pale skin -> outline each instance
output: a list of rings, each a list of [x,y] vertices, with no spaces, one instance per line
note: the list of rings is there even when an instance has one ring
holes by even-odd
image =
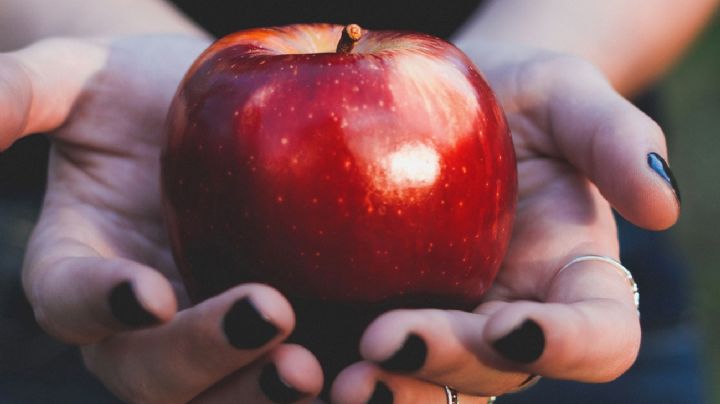
[[[164,113],[181,75],[211,38],[159,0],[107,1],[100,8],[87,1],[1,0],[0,49],[19,49],[0,54],[0,149],[5,149],[22,136],[48,131],[53,139],[48,190],[42,214],[29,246],[23,273],[24,287],[41,325],[52,335],[81,347],[87,366],[118,396],[132,402],[227,402],[242,396],[248,402],[269,402],[258,387],[257,377],[264,364],[274,362],[282,379],[313,401],[323,383],[320,365],[305,348],[282,343],[295,324],[292,308],[278,292],[263,285],[241,285],[192,308],[187,305],[169,253],[160,217],[157,155],[162,143]],[[395,311],[380,317],[367,330],[359,346],[365,360],[344,370],[332,386],[333,401],[358,404],[369,399],[377,379],[387,383],[398,403],[445,403],[444,384],[457,388],[463,403],[485,402],[488,395],[514,391],[529,374],[591,382],[609,381],[621,375],[635,360],[640,340],[639,322],[626,280],[606,262],[582,262],[558,275],[558,269],[578,255],[593,254],[619,257],[611,205],[630,221],[649,229],[664,229],[676,222],[680,208],[672,189],[646,165],[646,154],[654,151],[667,158],[662,130],[615,91],[632,94],[657,76],[684,49],[718,2],[706,0],[684,2],[679,14],[676,2],[662,1],[654,5],[652,18],[616,21],[620,8],[630,16],[647,11],[639,2],[602,2],[598,9],[575,8],[572,21],[605,17],[613,21],[612,35],[599,29],[585,30],[586,24],[548,24],[574,1],[542,2],[555,12],[516,14],[539,6],[533,0],[496,1],[473,17],[454,41],[470,55],[487,76],[503,104],[511,126],[519,163],[520,191],[517,219],[510,249],[495,286],[474,313],[433,310]],[[220,325],[230,305],[246,295],[281,333],[257,350],[238,350],[229,345]],[[529,318],[540,324],[547,342],[540,359],[523,365],[502,358],[491,344]],[[163,324],[143,329],[130,328],[114,318],[108,308],[107,295],[116,284],[130,280],[138,301]],[[387,373],[375,365],[394,354],[411,331],[425,339],[429,358],[420,370],[411,374]],[[653,33],[633,42],[611,37],[632,30]],[[644,69],[637,69],[637,59],[621,56],[643,53]],[[29,43],[58,36],[73,37]]]

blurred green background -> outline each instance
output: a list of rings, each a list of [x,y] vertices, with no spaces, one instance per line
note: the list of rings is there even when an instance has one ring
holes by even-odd
[[[695,288],[694,310],[699,321],[705,347],[708,385],[711,390],[712,403],[720,403],[720,269],[720,191],[720,146],[720,14],[716,14],[713,22],[695,45],[661,83],[663,106],[668,115],[665,130],[669,138],[670,162],[679,183],[683,199],[683,210],[680,222],[670,232],[682,247],[686,257],[695,267],[692,276]]]

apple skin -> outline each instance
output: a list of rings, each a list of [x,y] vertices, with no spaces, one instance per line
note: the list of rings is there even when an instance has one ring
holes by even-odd
[[[349,307],[435,307],[469,309],[476,305],[490,286],[500,266],[510,238],[517,193],[516,163],[511,138],[502,112],[490,88],[471,61],[453,45],[425,34],[366,31],[351,53],[334,53],[343,26],[315,24],[241,31],[215,42],[192,66],[178,89],[168,116],[167,142],[162,159],[163,204],[174,256],[192,301],[200,301],[241,283],[258,282],[273,285],[293,301],[330,302]]]

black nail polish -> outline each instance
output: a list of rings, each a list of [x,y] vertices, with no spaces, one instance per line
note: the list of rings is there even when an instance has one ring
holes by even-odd
[[[672,187],[677,198],[678,202],[681,202],[681,196],[679,188],[676,180],[670,168],[667,163],[659,154],[653,152],[648,154],[647,158],[647,162],[650,167],[654,171],[659,175]]]
[[[542,355],[545,345],[544,333],[538,324],[532,320],[527,320],[519,326],[503,337],[497,340],[492,344],[493,348],[505,357],[513,361],[521,363],[530,363],[535,361]]]
[[[394,400],[393,392],[388,388],[386,384],[382,382],[376,382],[375,388],[373,394],[367,402],[367,404],[392,404]]]
[[[119,321],[127,325],[135,327],[146,326],[159,323],[159,319],[145,309],[138,300],[129,281],[124,281],[114,287],[111,291],[109,297],[109,305],[112,315]]]
[[[261,315],[249,299],[250,298],[243,298],[233,304],[225,316],[223,322],[223,329],[230,344],[239,349],[253,349],[261,347],[278,334],[278,328]]]
[[[405,341],[402,347],[392,356],[381,363],[380,366],[384,369],[389,371],[406,372],[411,372],[419,370],[424,364],[427,356],[427,347],[423,339],[415,334],[410,334]]]
[[[272,401],[276,403],[292,403],[304,397],[304,394],[295,389],[282,380],[277,371],[275,364],[271,363],[264,367],[259,378],[259,385],[262,392]]]

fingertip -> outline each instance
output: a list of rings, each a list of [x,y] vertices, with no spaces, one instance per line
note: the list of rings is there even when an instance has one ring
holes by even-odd
[[[523,321],[525,317],[524,309],[523,311],[520,307],[523,302],[515,302],[512,304],[508,304],[497,310],[488,317],[483,332],[483,339],[490,344],[505,335]]]
[[[207,318],[219,318],[219,322],[205,325],[198,324],[199,329],[198,333],[204,335],[207,331],[204,326],[219,327],[222,335],[227,343],[237,349],[245,351],[253,351],[261,348],[266,349],[272,344],[276,344],[291,334],[295,324],[295,319],[293,311],[287,300],[276,290],[266,285],[253,283],[238,285],[218,295],[208,299],[185,311],[192,318],[202,319]]]
[[[411,331],[406,337],[401,346],[390,356],[378,363],[380,367],[387,371],[396,372],[409,373],[418,371],[425,365],[428,355],[428,347],[423,337]]]
[[[665,161],[660,152],[647,151],[638,153],[623,171],[624,177],[618,172],[613,180],[616,185],[613,189],[608,183],[601,191],[621,216],[637,226],[648,230],[659,231],[667,229],[676,223],[680,215],[681,207],[680,190],[674,175]]]
[[[28,286],[32,293],[32,302],[38,323],[51,335],[67,343],[88,344],[122,331],[156,325],[170,320],[175,315],[176,305],[174,293],[168,281],[154,270],[134,262],[121,259],[107,259],[96,257],[75,257],[44,263],[44,268],[37,268],[42,275],[34,278],[33,284]]]
[[[109,294],[108,301],[109,311],[116,320],[126,326],[133,327],[143,327],[158,324],[162,321],[144,306],[144,304],[140,301],[130,281],[124,280],[112,288]]]
[[[543,353],[545,346],[545,335],[541,326],[536,321],[531,318],[527,318],[504,335],[492,341],[492,347],[504,357],[518,363],[527,364],[534,362],[540,358]]]
[[[622,375],[635,361],[639,348],[640,332],[636,314],[629,310],[625,304],[609,299],[592,299],[571,304],[522,302],[510,304],[496,313],[489,319],[483,334],[490,363],[500,369],[517,370],[550,377],[588,382],[609,382]]]
[[[488,319],[483,332],[483,338],[494,354],[516,363],[530,363],[536,361],[543,353],[546,341],[546,336],[541,322],[534,312],[542,304],[533,302],[516,302],[506,306],[492,314]]]
[[[264,284],[253,283],[238,286],[235,290],[241,293],[246,293],[251,302],[256,306],[258,310],[275,324],[288,334],[294,329],[296,320],[294,311],[288,300],[276,289]]]
[[[364,332],[360,340],[359,350],[362,357],[369,361],[379,363],[391,357],[396,350],[402,346],[407,337],[407,331],[413,320],[412,312],[405,310],[393,310],[382,315],[373,321]]]
[[[587,88],[578,85],[576,76],[566,80],[570,86],[562,87],[556,96],[551,112],[551,120],[558,146],[565,158],[589,177],[606,200],[627,220],[643,228],[654,230],[666,229],[676,223],[679,212],[679,188],[666,162],[667,148],[663,130],[656,122],[608,86],[592,84]],[[576,96],[567,97],[568,92]]]
[[[127,315],[136,316],[136,321],[123,322],[128,325],[138,321],[140,325],[162,324],[170,321],[177,311],[177,300],[173,288],[165,277],[155,271],[139,271],[128,279],[118,282],[111,290],[109,296],[110,309],[116,318],[123,318],[123,301],[118,302],[118,297],[128,299],[125,303],[131,305],[126,307]],[[135,302],[130,301],[134,296]],[[150,318],[155,320],[150,322]]]
[[[255,350],[266,346],[273,341],[277,342],[287,337],[291,333],[295,323],[295,318],[292,309],[286,299],[274,289],[266,285],[260,284],[243,284],[234,287],[216,296],[206,300],[189,310],[193,317],[204,318],[216,316],[220,318],[220,322],[212,327],[219,326],[227,343],[239,350]]]
[[[366,403],[374,395],[377,385],[378,369],[371,364],[366,362],[358,362],[346,368],[338,375],[333,383],[331,390],[331,401],[335,403],[358,404]]]
[[[233,302],[229,308],[223,315],[221,328],[227,342],[233,347],[239,350],[255,350],[261,348],[281,336],[286,336],[289,332],[270,315],[258,308],[248,296],[244,296]]]
[[[647,204],[651,209],[656,217],[655,223],[647,223],[644,227],[651,230],[664,230],[675,224],[679,217],[681,209],[682,200],[679,185],[665,158],[659,153],[652,151],[646,154],[646,162],[650,172],[652,179],[659,194],[654,204],[651,202]]]
[[[271,360],[275,363],[280,379],[289,386],[307,396],[315,396],[319,394],[322,389],[324,380],[321,365],[312,353],[302,346],[294,344],[283,344],[274,349],[270,356]]]

